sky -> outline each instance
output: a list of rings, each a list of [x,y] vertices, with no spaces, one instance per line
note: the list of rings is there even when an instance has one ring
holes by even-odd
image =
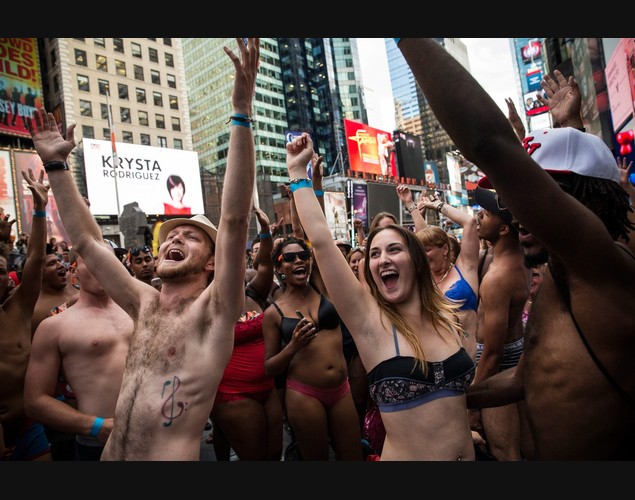
[[[508,38],[460,38],[467,47],[471,73],[499,106],[503,112],[507,115],[506,97],[511,97],[518,101],[514,72]],[[357,38],[363,83],[372,92],[366,92],[366,98],[373,102],[368,104],[369,110],[369,125],[376,128],[392,132],[395,128],[394,109],[384,42],[384,38]]]

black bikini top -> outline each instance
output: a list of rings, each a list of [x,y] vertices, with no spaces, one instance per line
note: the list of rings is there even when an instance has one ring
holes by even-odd
[[[328,330],[336,328],[340,325],[340,317],[331,301],[320,293],[320,302],[318,312],[318,321],[316,325],[317,330]],[[286,316],[285,317],[275,301],[272,304],[278,312],[282,318],[281,325],[281,334],[285,344],[290,342],[295,328],[300,319]]]

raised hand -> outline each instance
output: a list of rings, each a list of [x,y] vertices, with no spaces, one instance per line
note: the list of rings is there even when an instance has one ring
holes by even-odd
[[[4,214],[0,219],[0,243],[9,243],[11,236],[11,227],[16,221],[16,219],[10,220],[10,214]]]
[[[74,134],[75,124],[70,125],[67,129],[66,138],[61,135],[54,117],[52,113],[47,113],[44,108],[34,110],[31,120],[26,120],[27,127],[31,135],[35,148],[43,163],[54,160],[61,161],[65,161],[76,145]]]
[[[554,70],[555,81],[550,75],[546,74],[541,82],[541,86],[545,93],[546,97],[542,97],[539,93],[536,98],[544,105],[548,106],[554,122],[563,127],[567,126],[582,127],[582,121],[580,112],[581,108],[581,94],[578,85],[572,75],[567,80],[559,70]]]
[[[635,200],[635,187],[630,181],[629,177],[632,170],[633,161],[627,162],[626,158],[622,157],[617,157],[617,165],[619,169],[620,173],[620,184],[622,187],[628,194],[631,201]]]
[[[228,47],[223,48],[234,64],[235,72],[235,78],[232,96],[232,103],[235,112],[249,114],[252,109],[252,103],[255,92],[259,61],[259,38],[249,38],[246,46],[241,37],[236,39],[241,56],[241,59]]]
[[[32,169],[28,167],[28,174],[22,171],[22,175],[28,185],[28,189],[31,191],[34,201],[34,209],[40,211],[44,210],[48,202],[48,192],[51,186],[47,184],[45,185],[43,181],[44,177],[44,169],[41,169],[39,173],[38,179],[36,179]]]
[[[321,180],[323,176],[323,156],[319,155],[314,151],[312,159],[312,178],[314,182],[317,180]]]
[[[314,151],[312,141],[310,137],[307,133],[303,133],[292,141],[286,144],[287,155],[286,158],[286,164],[291,178],[306,178],[306,166],[308,162],[313,156]]]
[[[281,227],[285,217],[281,217],[278,221],[279,222],[271,223],[269,226],[270,231],[271,235],[275,238],[279,233]]]
[[[401,184],[396,187],[397,194],[403,204],[407,207],[414,203],[413,199],[412,192],[408,186],[403,184]]]
[[[525,127],[520,117],[517,112],[514,101],[510,98],[505,98],[508,110],[508,119],[520,141],[525,137],[526,131]]]
[[[263,210],[259,208],[254,206],[253,209],[259,224],[260,229],[260,233],[265,233],[270,231],[270,222],[268,217]]]

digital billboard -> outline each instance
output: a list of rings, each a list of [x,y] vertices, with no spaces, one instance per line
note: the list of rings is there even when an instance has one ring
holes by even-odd
[[[538,100],[537,95],[543,95],[542,90],[538,91],[534,91],[526,93],[523,95],[525,111],[527,116],[533,116],[548,112],[549,110],[548,106],[544,105]]]
[[[118,164],[115,169],[111,141],[84,139],[83,146],[86,181],[91,213],[95,215],[120,215],[125,205],[136,201],[140,209],[147,214],[166,215],[204,214],[204,207],[198,157],[196,152],[116,142]]]
[[[347,231],[348,223],[346,201],[345,193],[339,192],[325,191],[324,196],[324,210],[329,228],[334,239],[349,239]]]
[[[16,207],[14,191],[13,172],[11,165],[10,150],[0,150],[0,208],[2,208],[5,215],[10,215],[10,220],[19,218],[16,213]],[[17,225],[11,225],[11,234],[17,235]]]
[[[399,177],[414,179],[418,181],[427,181],[420,139],[418,136],[399,130],[395,132],[394,140]]]
[[[25,119],[30,118],[34,110],[42,107],[42,88],[36,38],[20,38],[0,37],[0,133],[15,136],[30,138],[30,134],[26,128]]]
[[[30,233],[32,224],[32,215],[34,207],[33,196],[27,184],[22,175],[23,171],[27,176],[30,168],[37,179],[40,173],[43,168],[41,160],[37,153],[32,151],[21,151],[13,150],[13,154],[15,163],[15,176],[17,189],[19,212],[20,232]],[[46,208],[47,226],[47,233],[48,237],[55,237],[58,242],[63,240],[71,244],[70,240],[62,223],[57,207],[56,200],[51,189],[48,193],[48,203]],[[43,179],[47,180],[46,173]]]
[[[352,120],[344,119],[346,142],[349,158],[350,170],[370,174],[397,177],[396,164],[393,152],[395,147],[390,133]]]
[[[613,121],[614,132],[618,132],[629,118],[633,115],[634,109],[634,99],[633,90],[635,90],[635,68],[630,67],[631,61],[635,64],[635,58],[632,39],[622,38],[613,53],[606,66],[605,72],[607,81],[608,90],[611,114]]]

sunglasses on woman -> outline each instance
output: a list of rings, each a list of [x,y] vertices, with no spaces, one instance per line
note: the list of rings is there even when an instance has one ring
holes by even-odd
[[[308,250],[304,250],[296,252],[286,252],[281,254],[278,258],[279,262],[283,261],[289,263],[294,262],[298,258],[303,261],[307,261],[311,256],[311,252]]]

